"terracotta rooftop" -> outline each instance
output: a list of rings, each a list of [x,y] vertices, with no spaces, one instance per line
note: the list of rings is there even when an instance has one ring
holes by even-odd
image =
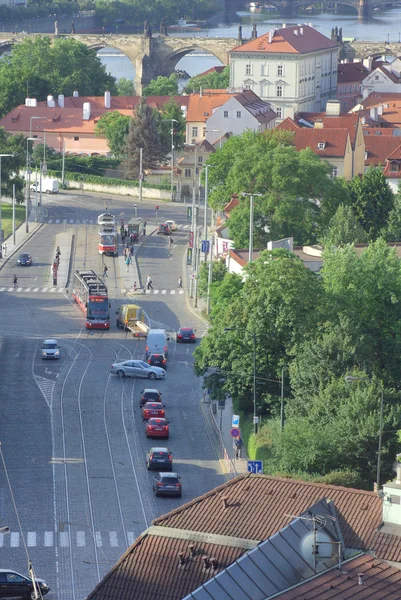
[[[362,100],[361,104],[364,108],[377,107],[382,104],[388,104],[393,107],[401,107],[401,93],[396,93],[372,92],[363,100]]]
[[[278,600],[390,600],[399,600],[401,596],[401,570],[366,554],[362,555],[342,563],[340,570],[334,567],[317,576],[296,586],[292,589],[275,596]],[[359,583],[361,575],[363,580]]]
[[[364,66],[362,62],[355,63],[340,63],[338,66],[338,84],[351,83],[357,83],[362,81],[370,71]]]
[[[206,122],[207,120],[212,114],[215,109],[221,106],[230,98],[234,95],[221,90],[217,92],[208,90],[201,93],[203,94],[192,94],[186,98],[188,98],[187,122]]]
[[[394,561],[401,561],[401,537],[377,532],[382,522],[382,501],[374,492],[267,476],[246,474],[230,481],[154,520],[151,527],[138,538],[89,596],[88,600],[122,600],[126,598],[139,598],[143,600],[179,600],[224,569],[248,550],[255,548],[259,542],[267,539],[279,531],[293,519],[290,515],[300,515],[317,502],[323,499],[333,502],[346,548],[358,550],[370,550],[375,552],[377,557]],[[216,558],[217,569],[205,569],[202,560],[203,555]],[[195,556],[189,558],[192,543]],[[185,564],[180,566],[180,551]]]
[[[401,137],[397,137],[385,135],[384,136],[366,135],[364,138],[367,155],[365,162],[365,166],[385,166],[387,158],[398,148],[400,147],[401,141]]]
[[[261,53],[280,53],[305,54],[326,49],[335,49],[339,45],[308,25],[305,24],[300,26],[290,26],[283,28],[274,31],[270,43],[269,40],[270,32],[263,35],[231,50],[229,54],[241,52],[244,53],[254,52]]]
[[[225,69],[225,65],[221,65],[223,66],[214,66],[199,74],[195,77],[202,77],[211,73],[220,73]]]
[[[330,128],[340,129],[343,128],[347,129],[349,133],[352,146],[354,147],[355,144],[360,116],[356,113],[342,113],[338,116],[332,116],[325,113],[312,113],[300,112],[295,115],[294,121],[301,126],[302,124],[301,120],[309,122],[313,125],[318,121],[322,122],[323,129]]]
[[[304,149],[309,148],[318,156],[336,158],[342,158],[345,156],[347,147],[347,140],[349,140],[349,133],[348,129],[334,129],[330,128],[320,129],[314,129],[302,128],[295,131],[294,138],[294,144],[297,151]]]
[[[224,206],[224,211],[226,215],[227,216],[239,203],[238,195],[237,194],[233,194],[231,197],[230,201]]]
[[[281,129],[289,131],[295,131],[299,129],[300,129],[300,125],[297,124],[292,118],[288,117],[287,116],[277,127],[277,129]]]

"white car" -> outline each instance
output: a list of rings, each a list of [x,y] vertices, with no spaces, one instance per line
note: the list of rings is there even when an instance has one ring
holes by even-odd
[[[143,377],[151,379],[161,379],[165,377],[166,372],[163,368],[152,366],[141,360],[128,360],[126,361],[112,364],[110,371],[110,373],[119,375],[122,378],[127,376],[136,377]]]
[[[57,340],[53,339],[47,339],[42,342],[41,351],[42,359],[59,359],[60,355],[60,348]]]
[[[176,231],[177,229],[177,225],[175,221],[173,220],[169,220],[165,221],[165,224],[168,225],[171,231]]]

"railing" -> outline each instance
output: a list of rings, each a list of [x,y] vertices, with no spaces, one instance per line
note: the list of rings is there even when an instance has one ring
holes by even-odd
[[[221,433],[220,429],[216,420],[215,414],[212,408],[213,404],[211,402],[209,406],[210,417],[219,441],[220,448],[223,454],[223,458],[225,462],[228,472],[231,478],[236,477],[238,473],[235,467],[235,462],[230,458],[224,443]]]

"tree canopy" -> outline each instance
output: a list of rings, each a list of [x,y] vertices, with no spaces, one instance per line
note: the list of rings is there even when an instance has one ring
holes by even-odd
[[[178,80],[177,76],[173,73],[168,77],[162,76],[158,76],[156,80],[151,80],[148,85],[144,88],[143,92],[143,96],[174,96],[179,94],[178,87]]]
[[[182,149],[185,143],[185,139],[186,121],[180,106],[172,96],[164,105],[160,113],[159,130],[163,147],[167,153],[171,152],[171,129],[173,126],[173,141],[175,150],[179,150]],[[171,119],[175,119],[172,123]]]
[[[18,174],[20,170],[26,165],[26,138],[22,135],[12,135],[6,132],[3,127],[0,127],[0,146],[2,154],[12,154],[13,156],[1,158],[1,192],[2,196],[7,196],[11,199],[13,192],[13,185],[15,185],[16,195],[17,202],[23,201],[23,191],[24,181]]]
[[[204,75],[199,75],[191,78],[188,83],[185,87],[184,90],[186,94],[195,93],[199,93],[200,89],[227,89],[229,86],[230,69],[227,65],[221,72],[213,71]]]
[[[34,38],[27,38],[15,46],[9,56],[4,56],[0,62],[0,116],[3,116],[18,104],[23,104],[28,91],[29,97],[33,97],[40,101],[46,99],[49,93],[55,96],[61,94],[72,96],[74,90],[78,90],[81,95],[101,95],[108,89],[112,94],[117,92],[115,81],[113,77],[107,74],[95,51],[72,38],[62,38],[54,39],[54,44],[47,36],[38,36]]]
[[[129,115],[123,115],[117,111],[104,113],[95,126],[95,133],[96,135],[105,137],[114,156],[118,158],[123,158],[126,153],[127,140],[131,118]]]
[[[117,86],[117,92],[119,96],[135,96],[135,91],[134,82],[127,78],[123,77],[119,79]]]

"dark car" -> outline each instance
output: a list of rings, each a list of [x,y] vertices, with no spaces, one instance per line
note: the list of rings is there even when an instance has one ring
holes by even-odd
[[[151,388],[146,388],[142,390],[140,400],[140,406],[142,409],[142,406],[148,402],[162,402],[161,396],[162,396],[161,392],[157,389]]]
[[[17,265],[20,266],[30,266],[32,263],[32,258],[30,254],[26,253],[21,253],[23,254],[20,254],[17,260]]]
[[[157,473],[154,477],[153,485],[153,489],[156,496],[164,495],[169,496],[173,496],[182,497],[182,488],[179,476],[175,473]]]
[[[148,470],[159,470],[164,469],[168,471],[172,471],[173,466],[173,462],[172,455],[168,448],[164,447],[154,447],[147,451],[146,460],[146,465]]]
[[[167,224],[163,223],[158,226],[157,232],[158,236],[159,234],[164,235],[170,235],[171,233],[171,229]]]
[[[152,366],[155,366],[160,367],[166,369],[167,367],[167,360],[165,354],[161,354],[155,353],[154,354],[150,354],[147,360],[148,364]]]
[[[0,598],[9,598],[13,597],[28,598],[35,600],[37,597],[32,579],[22,575],[15,571],[10,569],[0,569]],[[35,579],[36,586],[40,589],[41,595],[47,594],[50,590],[50,588],[44,580],[39,579]]]
[[[195,330],[192,328],[184,327],[182,327],[177,331],[176,338],[177,343],[188,342],[192,343],[196,343],[196,339]]]
[[[156,417],[165,418],[165,412],[163,404],[156,402],[147,402],[142,408],[142,417],[144,421],[150,418]]]
[[[168,421],[164,418],[150,418],[146,421],[145,430],[146,436],[151,438],[156,437],[160,437],[168,439],[169,437],[169,428]]]

